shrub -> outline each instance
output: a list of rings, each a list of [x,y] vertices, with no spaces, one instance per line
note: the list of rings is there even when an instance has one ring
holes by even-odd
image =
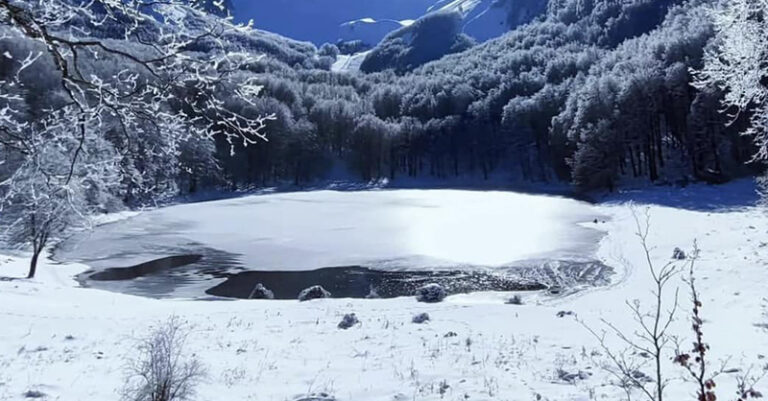
[[[519,295],[515,295],[508,299],[506,303],[508,304],[515,305],[522,305],[523,303],[522,299]]]
[[[358,319],[354,313],[350,313],[352,314],[346,314],[338,325],[337,327],[340,329],[344,329],[345,330],[350,328],[360,323],[359,319]]]
[[[188,329],[175,315],[158,327],[147,337],[139,342],[136,358],[128,362],[127,369],[127,381],[122,393],[124,401],[183,401],[192,399],[195,394],[195,388],[205,376],[205,368],[195,356],[187,356],[184,349],[188,334]]]
[[[434,284],[428,284],[417,289],[416,294],[417,299],[419,302],[434,303],[441,302],[446,297],[446,293],[443,287],[438,284],[432,283]]]
[[[431,320],[429,314],[427,313],[420,313],[412,317],[412,322],[416,324],[421,324]]]
[[[298,301],[306,301],[314,299],[325,298],[330,298],[332,294],[323,288],[322,286],[316,285],[303,290],[302,290],[298,296]]]

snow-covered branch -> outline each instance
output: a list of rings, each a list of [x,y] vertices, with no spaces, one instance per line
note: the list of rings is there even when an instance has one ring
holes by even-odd
[[[749,116],[750,126],[745,133],[753,136],[758,148],[755,160],[768,160],[768,65],[765,61],[768,56],[768,25],[765,20],[768,15],[768,0],[727,0],[722,7],[713,9],[711,13],[717,35],[705,52],[702,69],[694,72],[696,79],[693,85],[700,89],[711,87],[717,88],[724,93],[723,101],[727,112],[731,113],[734,120],[742,114]]]
[[[230,144],[250,145],[267,140],[263,129],[272,117],[258,114],[246,108],[261,91],[258,81],[243,73],[259,62],[259,55],[244,51],[228,39],[230,35],[246,33],[251,27],[232,24],[231,19],[210,16],[199,3],[183,0],[0,0],[0,150],[4,158],[0,163],[0,202],[5,240],[12,243],[32,243],[36,257],[48,241],[95,210],[109,210],[107,195],[130,199],[140,193],[169,193],[173,188],[157,180],[158,171],[165,168],[167,177],[186,167],[179,160],[183,150],[199,145],[209,150],[214,137],[221,136]]]

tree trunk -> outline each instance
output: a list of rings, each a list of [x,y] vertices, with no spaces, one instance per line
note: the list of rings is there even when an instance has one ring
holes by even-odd
[[[30,279],[34,278],[36,274],[37,267],[39,256],[42,251],[42,247],[39,249],[35,248],[33,252],[33,255],[31,259],[29,272],[27,278]]]

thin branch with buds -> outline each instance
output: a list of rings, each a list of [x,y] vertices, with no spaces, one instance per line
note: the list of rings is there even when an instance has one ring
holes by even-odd
[[[602,319],[603,325],[607,328],[599,332],[592,328],[582,321],[581,323],[597,340],[609,359],[610,365],[606,370],[619,380],[619,385],[624,388],[629,400],[632,389],[639,389],[647,400],[654,401],[663,401],[665,388],[669,385],[669,379],[665,377],[662,363],[666,358],[667,351],[672,340],[669,329],[677,314],[679,294],[676,288],[670,307],[664,297],[669,281],[680,272],[680,267],[672,261],[659,268],[654,264],[651,254],[652,250],[648,241],[651,226],[649,209],[646,209],[642,217],[633,209],[633,215],[637,228],[636,234],[642,247],[644,259],[653,282],[653,303],[650,311],[643,310],[640,300],[625,301],[638,328],[630,334],[609,322]],[[626,346],[620,351],[614,351],[608,346],[606,338],[609,332]],[[640,370],[652,364],[653,377],[649,378]]]

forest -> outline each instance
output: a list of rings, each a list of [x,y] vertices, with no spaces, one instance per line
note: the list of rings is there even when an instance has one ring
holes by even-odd
[[[286,54],[267,53],[262,73],[265,88],[258,107],[260,113],[279,116],[268,124],[270,143],[237,150],[233,156],[226,155],[226,146],[218,145],[225,180],[234,186],[265,185],[290,179],[297,185],[325,177],[331,166],[341,162],[364,181],[405,176],[447,178],[469,175],[481,180],[500,174],[517,182],[570,183],[577,190],[611,190],[624,183],[684,183],[693,181],[720,182],[759,171],[761,167],[749,163],[755,151],[751,140],[740,135],[750,119],[743,114],[735,120],[723,110],[721,89],[714,86],[694,88],[692,71],[701,67],[703,54],[714,33],[707,2],[645,1],[551,1],[545,14],[503,37],[430,62],[427,49],[444,48],[448,54],[455,43],[467,46],[460,33],[430,37],[429,28],[406,44],[398,31],[382,42],[364,61],[362,69],[371,73],[329,73],[319,63],[338,54],[333,44],[321,47],[318,57],[286,62]],[[432,16],[439,29],[451,20],[450,16]]]

